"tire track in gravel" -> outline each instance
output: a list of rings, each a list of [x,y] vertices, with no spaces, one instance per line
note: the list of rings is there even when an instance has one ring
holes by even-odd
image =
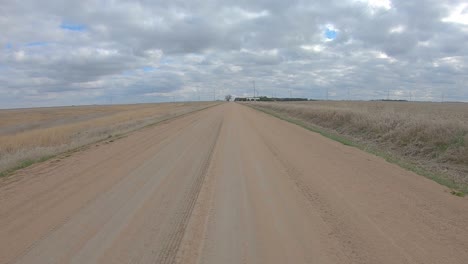
[[[181,208],[172,220],[174,222],[172,230],[169,230],[169,235],[167,239],[167,242],[160,252],[160,253],[154,263],[169,264],[175,263],[176,257],[188,224],[204,182],[211,161],[213,157],[213,152],[218,140],[223,121],[221,121],[216,130],[216,135],[209,148],[209,153],[204,160],[201,169],[195,174],[197,175],[192,188],[187,193]]]

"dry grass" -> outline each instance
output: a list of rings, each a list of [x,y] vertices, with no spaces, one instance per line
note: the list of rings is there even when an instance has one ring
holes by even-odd
[[[27,109],[0,110],[0,172],[28,163],[32,160],[36,160],[94,142],[102,139],[131,131],[170,117],[176,116],[206,107],[214,103],[189,103],[155,104],[100,106],[62,107]]]
[[[468,186],[468,104],[462,103],[383,102],[346,102],[320,101],[319,102],[267,103],[253,103],[256,107],[269,110],[294,119],[300,120],[346,137],[355,142],[388,154],[393,157],[402,158],[422,168],[439,173],[460,186]]]

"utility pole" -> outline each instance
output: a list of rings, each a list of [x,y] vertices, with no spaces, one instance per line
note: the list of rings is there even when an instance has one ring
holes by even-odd
[[[216,87],[214,87],[213,90],[213,101],[216,101]]]
[[[253,98],[257,97],[256,96],[255,81],[256,80],[252,81],[253,85]]]
[[[350,89],[348,86],[347,93],[348,101],[350,101]]]
[[[390,88],[388,88],[387,91],[387,100],[391,99],[390,98]]]
[[[326,88],[326,100],[328,101],[329,98],[328,97],[329,95],[328,88]]]

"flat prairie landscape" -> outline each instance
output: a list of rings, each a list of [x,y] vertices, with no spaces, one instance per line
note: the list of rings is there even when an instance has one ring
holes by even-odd
[[[61,155],[17,171],[0,179],[0,263],[238,263],[381,263],[461,263],[468,263],[468,199],[451,194],[448,188],[358,148],[346,145],[242,104],[230,102],[188,113],[130,133],[125,136],[101,141],[65,155]],[[165,105],[160,112],[143,108],[137,111],[158,113],[166,117],[168,109],[184,112],[201,105]],[[44,121],[37,125],[45,125],[55,121]]]
[[[463,192],[468,192],[468,103],[398,102],[384,101],[366,102],[362,101],[312,101],[308,102],[261,102],[248,104],[259,109],[317,131],[332,138],[337,138],[345,144],[357,145],[362,149],[372,152],[448,186]]]
[[[35,161],[43,159],[61,152],[69,150],[106,138],[111,138],[162,120],[204,108],[215,103],[176,103],[154,104],[118,105],[96,106],[78,106],[20,109],[0,110],[0,173],[9,169],[29,165]]]

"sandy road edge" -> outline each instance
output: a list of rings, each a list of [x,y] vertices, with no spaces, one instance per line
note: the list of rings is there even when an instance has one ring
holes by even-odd
[[[218,103],[212,105],[190,111],[185,113],[172,115],[167,116],[152,123],[146,125],[142,127],[138,127],[127,132],[114,135],[110,137],[103,138],[77,147],[51,155],[47,155],[36,159],[30,160],[25,160],[19,161],[17,165],[9,169],[0,172],[0,179],[4,179],[8,178],[13,175],[18,171],[29,167],[33,165],[41,163],[52,159],[57,158],[63,159],[68,157],[74,153],[82,151],[87,149],[93,145],[105,142],[109,142],[110,143],[127,136],[132,133],[155,126],[162,124],[162,123],[170,121],[211,108],[219,105],[223,103]]]
[[[338,142],[344,145],[356,148],[365,152],[382,158],[388,162],[399,166],[404,169],[415,173],[450,189],[448,190],[453,196],[464,197],[468,192],[468,186],[457,184],[445,178],[442,174],[433,172],[420,166],[416,165],[405,160],[394,156],[391,156],[377,149],[371,148],[353,141],[353,140],[338,133],[329,131],[299,119],[289,117],[278,112],[265,109],[248,104],[240,104],[255,110],[269,115],[279,119],[293,124],[315,133],[317,133],[324,137]]]

